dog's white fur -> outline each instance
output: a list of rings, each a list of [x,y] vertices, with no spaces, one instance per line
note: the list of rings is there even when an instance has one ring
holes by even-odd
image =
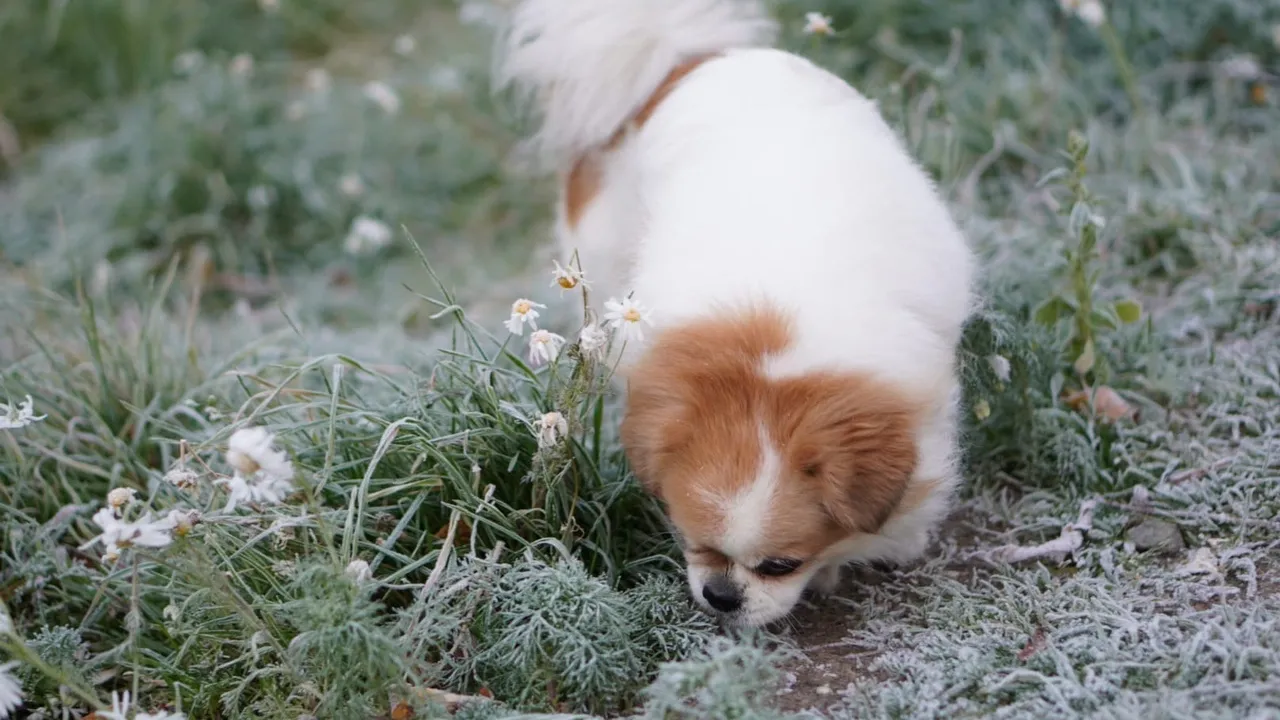
[[[808,581],[830,582],[833,567],[852,560],[909,560],[924,551],[930,531],[944,515],[955,483],[957,376],[955,352],[971,303],[972,254],[932,185],[869,100],[838,78],[803,59],[768,47],[775,30],[758,3],[735,0],[522,0],[514,11],[498,76],[536,97],[544,114],[538,145],[564,169],[584,153],[598,152],[682,60],[707,52],[720,53],[678,82],[644,124],[602,155],[602,186],[573,229],[562,216],[557,228],[565,256],[577,251],[598,296],[635,294],[661,329],[763,299],[793,319],[794,344],[769,362],[768,375],[784,378],[826,368],[861,371],[890,380],[932,409],[917,433],[919,461],[914,478],[938,485],[922,504],[890,520],[878,534],[855,537],[828,552],[827,563],[799,573],[793,582],[747,582],[751,625],[788,613]],[[730,510],[728,517],[768,511],[754,494],[747,495],[751,507]],[[691,562],[690,579],[700,603],[703,576]],[[750,545],[750,528],[733,527],[734,540]]]

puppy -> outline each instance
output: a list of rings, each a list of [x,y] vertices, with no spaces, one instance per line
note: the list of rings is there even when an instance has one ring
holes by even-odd
[[[499,82],[526,92],[541,113],[535,147],[560,166],[562,188],[556,229],[565,255],[577,252],[598,293],[634,297],[655,323],[642,342],[628,342],[620,366],[629,391],[621,435],[636,477],[663,501],[683,547],[692,595],[703,608],[733,625],[758,626],[788,615],[807,587],[830,591],[846,562],[907,561],[922,554],[958,483],[956,464],[957,346],[970,306],[972,253],[929,180],[869,100],[835,76],[798,57],[769,47],[776,27],[760,4],[745,0],[518,0],[500,46]]]

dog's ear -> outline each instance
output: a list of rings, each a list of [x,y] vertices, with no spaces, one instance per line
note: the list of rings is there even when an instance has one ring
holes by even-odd
[[[881,528],[901,502],[917,463],[913,408],[897,394],[861,375],[834,375],[788,379],[779,385],[779,401],[790,407],[789,461],[810,482],[815,483],[827,513],[840,527],[852,532],[874,533]]]
[[[626,413],[619,430],[624,451],[633,472],[643,487],[662,500],[662,469],[667,459],[678,453],[690,437],[683,397],[669,385],[654,377],[637,377],[628,382]]]

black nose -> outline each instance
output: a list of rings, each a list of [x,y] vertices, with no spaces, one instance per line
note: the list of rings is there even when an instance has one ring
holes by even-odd
[[[722,613],[731,613],[739,609],[742,603],[742,597],[740,592],[726,576],[717,576],[708,581],[704,586],[702,593],[704,598],[712,608]]]

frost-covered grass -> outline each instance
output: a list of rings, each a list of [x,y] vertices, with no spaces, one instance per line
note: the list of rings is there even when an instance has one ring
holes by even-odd
[[[1044,2],[779,2],[788,43],[872,94],[940,185],[984,260],[984,303],[965,336],[968,489],[931,559],[874,580],[859,575],[838,600],[801,613],[781,634],[727,638],[689,606],[659,507],[630,478],[616,441],[617,399],[578,330],[604,319],[604,298],[551,286],[546,183],[522,176],[508,155],[520,128],[507,106],[488,95],[483,3],[430,3],[417,22],[387,26],[395,11],[314,21],[329,4],[183,1],[169,18],[112,25],[88,13],[132,8],[132,3],[70,3],[61,27],[75,43],[36,44],[39,2],[0,9],[0,67],[44,58],[43,103],[27,102],[34,78],[0,72],[0,132],[19,127],[25,150],[0,194],[0,404],[0,524],[0,715],[17,680],[29,710],[50,718],[110,708],[113,693],[129,692],[139,717],[169,711],[193,717],[517,717],[524,713],[773,718],[812,708],[828,717],[1273,717],[1280,709],[1280,147],[1276,81],[1280,4],[1255,0],[1169,0],[1113,7],[1099,28]],[[502,324],[520,297],[544,304],[539,323],[567,339],[552,365],[530,360],[530,327],[513,337]],[[1166,554],[1134,547],[1133,525],[1157,519],[1185,545]],[[1069,552],[1005,565],[1008,545],[1030,548],[1063,536]],[[99,534],[147,519],[147,547]],[[804,12],[829,12],[836,36],[804,35]],[[124,49],[156,60],[127,78],[115,70]],[[1064,532],[1089,501],[1095,506],[1090,528]],[[87,49],[103,59],[101,76],[80,72]]]

